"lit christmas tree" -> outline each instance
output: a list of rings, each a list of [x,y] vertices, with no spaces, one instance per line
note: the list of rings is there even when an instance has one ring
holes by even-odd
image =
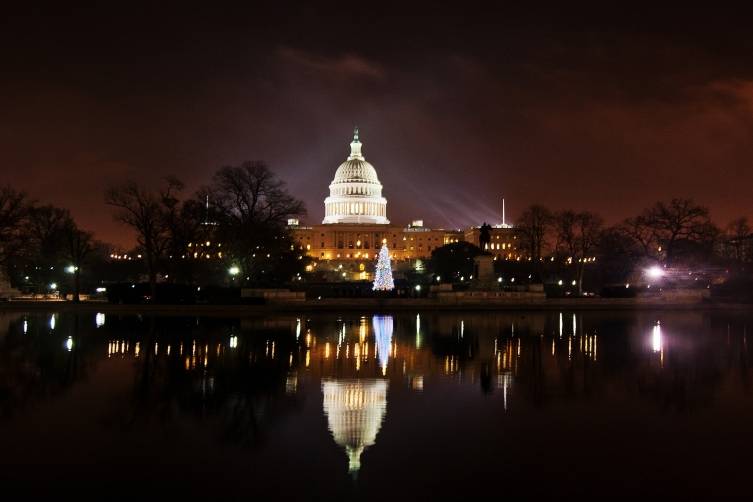
[[[376,265],[375,276],[373,287],[374,290],[387,291],[394,289],[394,284],[392,275],[391,264],[388,246],[384,243],[379,253],[378,260]]]

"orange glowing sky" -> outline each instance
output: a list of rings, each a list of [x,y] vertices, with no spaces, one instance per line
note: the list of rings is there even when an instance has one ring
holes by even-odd
[[[94,230],[99,238],[127,246],[129,235],[114,224],[102,198],[106,185],[130,177],[149,182],[174,173],[195,190],[221,165],[265,159],[309,206],[309,221],[321,221],[326,190],[337,166],[346,158],[352,126],[359,124],[366,157],[378,170],[388,202],[388,217],[398,224],[422,217],[430,226],[457,227],[498,219],[503,194],[512,220],[528,203],[541,202],[555,208],[593,208],[612,222],[635,213],[659,198],[688,195],[711,207],[713,220],[722,225],[737,216],[752,216],[749,188],[753,183],[753,37],[748,36],[750,12],[628,7],[618,10],[610,6],[524,11],[512,9],[455,11],[417,5],[398,10],[350,2],[349,7],[292,8],[185,11],[156,7],[18,9],[0,20],[0,50],[4,68],[0,86],[0,160],[0,181],[28,191],[34,198],[71,208],[84,227]]]

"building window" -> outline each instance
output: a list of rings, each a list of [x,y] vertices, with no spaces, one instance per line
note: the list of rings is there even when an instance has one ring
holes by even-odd
[[[322,241],[320,247],[323,248],[325,247],[325,243],[323,242]]]

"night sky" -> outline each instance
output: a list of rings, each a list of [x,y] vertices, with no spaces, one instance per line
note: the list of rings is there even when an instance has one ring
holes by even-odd
[[[0,13],[0,181],[26,190],[36,199],[70,208],[83,227],[94,230],[100,239],[128,246],[127,233],[114,223],[102,197],[106,185],[129,178],[150,182],[175,173],[193,192],[221,165],[264,159],[309,206],[308,222],[321,222],[327,188],[337,166],[345,159],[354,124],[360,126],[365,156],[376,167],[388,201],[388,218],[400,225],[419,217],[432,227],[457,227],[500,220],[500,196],[505,195],[510,219],[534,201],[555,208],[596,209],[611,223],[637,212],[658,199],[687,195],[711,207],[714,221],[722,226],[736,216],[752,216],[753,156],[753,10],[740,11],[717,3],[695,10],[689,3],[660,8],[633,3],[619,10],[608,3],[528,10],[455,2],[455,8],[355,1],[326,7],[287,8],[249,2],[243,10],[208,2],[202,10],[189,10],[181,4],[141,7],[132,2],[91,7],[18,8]]]

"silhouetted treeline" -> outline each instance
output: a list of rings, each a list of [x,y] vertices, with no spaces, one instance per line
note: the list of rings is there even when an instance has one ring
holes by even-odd
[[[512,231],[517,239],[515,252],[520,258],[498,260],[494,267],[506,285],[533,283],[544,282],[574,294],[621,287],[640,281],[648,268],[659,267],[667,272],[666,281],[677,279],[681,271],[699,287],[708,287],[723,280],[747,280],[753,260],[753,236],[746,218],[738,218],[722,229],[711,222],[709,209],[690,199],[677,198],[666,202],[661,201],[633,216],[608,227],[599,215],[591,211],[553,210],[537,203],[525,209]],[[444,282],[457,282],[459,277],[468,278],[473,269],[473,257],[485,251],[468,243],[445,245],[432,253],[431,271]],[[482,228],[482,240],[489,242],[488,229]],[[613,291],[613,294],[629,295],[630,291]]]
[[[90,232],[81,229],[66,209],[40,204],[22,192],[7,186],[0,189],[0,264],[17,288],[32,292],[45,292],[55,288],[71,292],[76,299],[83,283],[88,292],[100,283],[148,282],[151,297],[155,297],[157,282],[223,286],[279,286],[301,277],[309,260],[294,242],[286,221],[306,214],[304,204],[289,193],[284,183],[262,162],[246,162],[240,165],[222,167],[195,194],[185,194],[183,182],[172,176],[153,186],[130,180],[110,187],[105,194],[105,203],[113,209],[114,219],[136,235],[136,247],[120,252],[95,240]],[[721,229],[711,221],[709,209],[689,199],[680,198],[658,203],[610,227],[592,211],[552,210],[537,203],[524,210],[512,231],[517,239],[516,252],[520,260],[499,260],[494,266],[507,285],[541,282],[563,287],[562,292],[578,294],[635,282],[647,267],[706,272],[692,277],[704,287],[731,279],[745,284],[753,256],[753,237],[746,218],[738,218]],[[469,244],[442,247],[435,251],[428,271],[450,283],[473,274],[473,256],[484,251]],[[489,243],[491,228],[487,224],[481,228],[480,242]],[[406,279],[417,282],[424,280],[412,272]]]
[[[26,292],[45,293],[53,290],[70,291],[77,300],[83,282],[88,291],[100,284],[122,282],[147,282],[150,286],[150,296],[155,297],[157,282],[238,286],[248,285],[269,286],[284,284],[303,271],[307,260],[295,246],[287,228],[287,219],[305,214],[304,204],[289,194],[284,184],[263,162],[246,162],[240,165],[221,167],[197,193],[185,195],[183,182],[170,175],[156,187],[128,180],[107,189],[104,202],[113,209],[114,219],[136,235],[136,247],[122,252],[95,241],[91,233],[79,228],[67,209],[37,203],[24,192],[7,186],[0,189],[0,264],[14,286]]]
[[[304,204],[288,193],[284,183],[263,162],[246,162],[238,166],[224,166],[215,173],[208,184],[191,196],[183,196],[184,184],[176,178],[168,176],[160,187],[150,187],[131,181],[108,188],[105,197],[106,203],[114,209],[115,220],[135,231],[138,246],[133,253],[143,264],[154,296],[158,278],[170,282],[210,284],[218,282],[234,286],[250,285],[273,286],[286,283],[305,268],[305,258],[295,247],[287,227],[287,219],[305,214]]]
[[[45,292],[58,289],[71,292],[74,301],[78,301],[83,279],[89,287],[94,274],[84,274],[83,270],[93,271],[95,262],[103,263],[108,249],[106,245],[95,240],[92,233],[80,228],[68,210],[50,205],[42,205],[31,199],[25,192],[6,186],[0,188],[0,264],[2,274],[8,274],[17,287],[38,292]]]

